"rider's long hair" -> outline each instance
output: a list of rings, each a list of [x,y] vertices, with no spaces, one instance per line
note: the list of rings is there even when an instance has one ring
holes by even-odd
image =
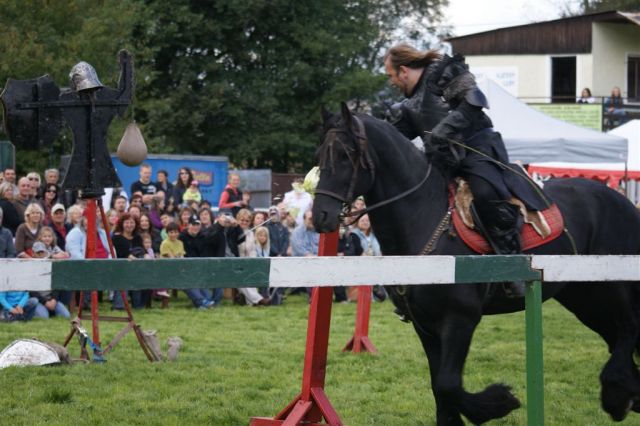
[[[433,49],[425,51],[421,51],[405,43],[403,43],[392,47],[387,51],[384,57],[385,63],[388,59],[393,68],[398,71],[400,66],[405,66],[412,69],[425,68],[434,62],[441,59],[442,55],[437,50]]]

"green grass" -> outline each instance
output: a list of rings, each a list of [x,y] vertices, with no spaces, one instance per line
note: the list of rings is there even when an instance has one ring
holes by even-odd
[[[191,309],[182,292],[168,310],[153,309],[135,312],[135,316],[142,329],[157,329],[165,351],[167,336],[179,335],[184,341],[178,360],[172,363],[148,363],[132,334],[128,334],[110,354],[106,363],[52,367],[8,368],[0,371],[1,424],[39,424],[170,425],[179,424],[246,425],[252,416],[273,416],[293,399],[300,390],[307,322],[308,306],[304,298],[292,295],[280,307],[256,308],[227,305],[209,312]],[[332,404],[346,425],[434,425],[435,407],[428,380],[426,359],[411,326],[397,321],[389,302],[373,304],[369,335],[379,351],[379,356],[344,354],[339,352],[352,334],[356,304],[334,305],[325,389]],[[599,407],[599,371],[608,357],[604,343],[555,302],[544,304],[545,421],[549,425],[605,425],[613,423]],[[525,373],[524,314],[485,317],[476,333],[466,367],[465,386],[469,391],[479,391],[492,382],[509,383],[526,408]],[[61,343],[69,330],[69,322],[59,319],[22,323],[0,324],[0,350],[17,338],[35,337]],[[526,425],[525,407],[492,425]],[[101,334],[107,342],[121,327],[122,323],[101,323]],[[626,424],[640,424],[640,416],[631,414]],[[77,340],[70,344],[72,357],[79,354]],[[108,312],[106,303],[101,309]]]

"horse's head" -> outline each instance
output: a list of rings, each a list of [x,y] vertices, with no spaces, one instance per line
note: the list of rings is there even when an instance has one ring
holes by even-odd
[[[362,120],[351,113],[345,103],[341,104],[341,114],[333,114],[323,111],[324,129],[324,139],[317,152],[317,157],[320,170],[320,177],[313,206],[313,221],[317,232],[330,232],[336,230],[339,226],[341,213],[348,208],[356,197],[367,192],[373,183],[374,173],[374,165],[370,155],[364,127]]]

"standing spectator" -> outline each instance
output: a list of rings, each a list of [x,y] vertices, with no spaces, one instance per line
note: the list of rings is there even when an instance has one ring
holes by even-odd
[[[30,195],[32,199],[36,199],[39,196],[41,183],[41,179],[40,175],[36,172],[29,172],[26,177],[29,181],[30,185]]]
[[[177,180],[173,190],[173,204],[174,208],[178,209],[182,202],[184,193],[194,179],[193,173],[190,168],[186,167],[182,167],[179,171]],[[166,204],[169,205],[169,203]]]
[[[185,253],[185,257],[203,257],[203,250],[205,241],[200,229],[201,223],[197,217],[192,217],[188,223],[188,227],[179,233],[179,239],[183,244]],[[212,299],[211,293],[208,289],[198,288],[184,290],[187,295],[190,299],[195,307],[201,309],[206,309],[214,306],[216,304]]]
[[[127,208],[127,203],[128,201],[126,197],[122,195],[119,195],[114,198],[113,205],[113,209],[120,215],[121,215],[126,212]]]
[[[0,208],[0,258],[16,258],[16,251],[15,246],[13,240],[13,236],[10,230],[3,226],[3,210],[4,209]]]
[[[14,236],[18,227],[24,220],[24,215],[21,216],[13,204],[14,194],[14,185],[7,181],[0,184],[0,208],[2,208],[4,212],[4,225]]]
[[[183,199],[182,200],[184,204],[188,204],[189,202],[194,201],[198,203],[202,200],[202,197],[199,188],[199,182],[196,180],[192,180],[189,187],[185,191],[183,195]]]
[[[302,225],[304,212],[311,209],[313,199],[309,193],[304,190],[303,185],[303,178],[296,178],[292,185],[293,189],[285,194],[283,201],[287,209],[296,221],[296,226]]]
[[[44,174],[45,184],[59,185],[59,170],[55,168],[51,168],[46,170],[45,170]]]
[[[578,103],[586,103],[591,104],[595,103],[595,99],[592,95],[590,89],[586,87],[582,89],[581,96],[575,100]]]
[[[31,202],[33,198],[31,194],[31,185],[29,179],[26,177],[21,177],[18,182],[18,194],[14,197],[13,204],[18,213],[20,217],[24,217],[24,214],[27,207]]]
[[[270,222],[267,225],[269,232],[272,256],[276,257],[287,256],[290,254],[290,234],[288,229],[280,220],[281,216],[278,208],[274,206],[269,209]]]
[[[8,182],[14,185],[15,187],[16,183],[16,174],[15,169],[9,167],[4,169],[3,174],[3,180],[4,182]]]
[[[152,169],[150,165],[146,163],[142,163],[139,168],[139,180],[131,184],[130,191],[132,199],[133,199],[134,194],[140,194],[142,197],[142,204],[145,206],[150,206],[153,195],[156,193],[157,189],[156,185],[151,181]]]
[[[41,207],[36,203],[30,203],[25,211],[25,222],[19,226],[16,232],[15,241],[16,250],[19,258],[30,258],[32,253],[30,250],[36,240],[36,237],[42,226],[42,224],[44,213]]]
[[[47,225],[51,224],[51,216],[52,212],[51,210],[54,205],[58,203],[58,193],[59,191],[57,185],[53,184],[44,184],[43,192],[40,198],[40,203],[45,213],[43,224]]]
[[[139,226],[138,219],[129,213],[125,213],[121,217],[116,227],[112,241],[116,254],[117,258],[126,259],[135,259],[144,257],[144,251],[141,237],[139,234]],[[132,307],[137,309],[145,307],[150,295],[150,290],[133,290],[129,292],[131,296]],[[113,309],[120,310],[124,308],[124,303],[120,292],[115,292],[113,300]],[[124,291],[125,295],[128,291]]]
[[[163,169],[159,169],[156,174],[156,186],[158,191],[163,191],[168,197],[172,195],[173,189],[173,184],[169,181],[168,172]]]
[[[220,197],[218,206],[219,210],[224,209],[231,209],[232,214],[234,217],[241,208],[245,207],[245,200],[244,202],[242,192],[239,188],[240,180],[240,176],[236,173],[229,173],[228,178],[228,183],[222,192]]]

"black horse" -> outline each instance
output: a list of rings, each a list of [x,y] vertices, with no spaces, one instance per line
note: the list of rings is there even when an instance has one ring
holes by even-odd
[[[448,209],[448,178],[445,168],[438,166],[388,123],[365,115],[353,115],[343,103],[341,115],[324,114],[324,139],[317,153],[321,171],[313,208],[313,221],[318,232],[331,232],[338,227],[343,206],[363,194],[369,207],[382,203],[369,213],[373,228],[385,255],[417,255],[428,245],[431,254],[452,255],[474,255],[455,234],[435,232]],[[492,384],[479,393],[468,393],[463,386],[462,372],[474,331],[482,316],[524,310],[524,299],[508,299],[494,284],[481,283],[476,285],[441,285],[407,286],[405,295],[394,297],[394,303],[410,317],[428,358],[433,393],[436,401],[438,425],[462,425],[462,415],[475,424],[502,417],[521,405],[505,384]],[[633,359],[634,350],[639,346],[639,307],[640,291],[631,283],[551,283],[543,285],[543,299],[555,298],[584,324],[599,334],[607,344],[611,355],[600,374],[602,407],[616,421],[622,421],[631,409],[637,412],[640,399],[640,375]],[[640,250],[640,216],[634,206],[623,196],[599,183],[581,179],[561,179],[545,184],[546,195],[557,204],[563,215],[567,232],[557,239],[532,251],[537,254],[638,254]]]

